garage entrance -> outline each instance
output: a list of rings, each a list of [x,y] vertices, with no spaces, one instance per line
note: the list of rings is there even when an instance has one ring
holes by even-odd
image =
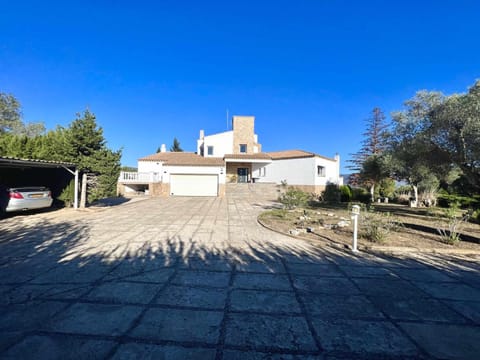
[[[170,194],[174,196],[218,196],[218,175],[204,174],[201,175],[197,174],[171,174],[170,179]]]

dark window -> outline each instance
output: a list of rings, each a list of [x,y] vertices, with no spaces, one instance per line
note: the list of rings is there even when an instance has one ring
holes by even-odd
[[[321,177],[325,177],[326,176],[325,173],[325,167],[321,166],[317,166],[317,176]]]
[[[214,151],[214,147],[212,146],[208,146],[207,149],[207,154],[209,155],[213,155]]]
[[[240,144],[240,153],[247,153],[247,144]]]

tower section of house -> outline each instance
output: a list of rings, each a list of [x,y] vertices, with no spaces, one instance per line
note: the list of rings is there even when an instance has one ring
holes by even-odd
[[[256,170],[265,166],[272,162],[270,158],[267,154],[261,152],[262,147],[258,140],[258,135],[255,134],[255,116],[233,116],[232,121],[232,130],[207,136],[202,129],[200,132],[200,136],[197,142],[197,153],[204,157],[223,157],[226,164],[226,174],[228,182],[252,182],[256,179],[253,175]]]

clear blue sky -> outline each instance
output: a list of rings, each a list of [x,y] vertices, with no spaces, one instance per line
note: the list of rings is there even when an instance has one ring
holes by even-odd
[[[68,124],[87,107],[95,114],[111,149],[123,148],[122,164],[135,166],[138,158],[155,152],[163,142],[170,146],[175,136],[186,151],[194,151],[200,128],[209,134],[227,130],[226,108],[231,115],[256,115],[256,131],[265,151],[302,149],[329,156],[339,153],[344,167],[349,154],[358,150],[365,126],[364,122],[373,107],[378,106],[387,114],[402,107],[402,103],[420,89],[439,90],[446,93],[463,92],[480,76],[480,1],[343,1],[339,0],[283,1],[98,1],[3,1],[0,7],[0,91],[14,94],[22,103],[25,122],[44,121],[48,128]]]

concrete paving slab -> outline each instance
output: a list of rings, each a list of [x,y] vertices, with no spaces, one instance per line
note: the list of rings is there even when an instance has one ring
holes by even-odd
[[[294,294],[292,293],[285,292],[250,290],[233,290],[231,293],[230,302],[232,311],[246,311],[262,313],[287,313],[300,315],[301,311],[300,306]]]
[[[281,350],[312,351],[318,350],[304,317],[290,316],[278,316],[242,314],[230,314],[227,321],[225,344],[244,347],[254,350],[259,350],[272,348]]]
[[[314,319],[313,324],[323,348],[328,351],[334,351],[349,352],[355,354],[369,354],[370,358],[381,356],[401,356],[405,357],[419,355],[419,351],[415,345],[390,322],[382,321],[346,320],[342,320],[326,321],[322,319]]]
[[[122,344],[117,350],[111,359],[114,360],[135,360],[139,359],[150,360],[156,360],[160,359],[165,360],[187,359],[192,360],[214,360],[216,355],[216,349],[189,348],[176,346],[169,346],[133,343],[128,343],[126,344]]]
[[[156,300],[155,303],[161,305],[198,308],[213,309],[223,310],[224,309],[227,296],[227,288],[195,288],[183,286],[170,285],[166,288],[165,288]]]
[[[140,315],[142,308],[137,306],[115,305],[93,304],[82,303],[73,305],[55,317],[47,324],[42,329],[71,334],[79,334],[117,336],[124,334],[129,328],[135,319]]]
[[[370,266],[348,266],[340,265],[339,268],[348,276],[354,278],[379,278],[394,279],[398,279],[398,276],[391,269],[375,266],[376,267]]]
[[[322,355],[318,354],[313,355],[303,354],[273,353],[259,352],[251,351],[226,350],[224,353],[223,359],[234,360],[321,360],[325,358]]]
[[[453,300],[476,301],[480,301],[480,290],[467,285],[462,284],[458,283],[433,283],[415,282],[415,285],[423,290],[432,296],[438,299]]]
[[[328,278],[326,277],[322,278],[320,277],[293,275],[294,287],[302,292],[315,293],[331,294],[338,295],[360,295],[360,292],[350,280],[346,278]]]
[[[278,290],[291,291],[293,290],[291,286],[287,275],[279,274],[256,274],[239,273],[234,276],[233,286],[236,288],[263,290]]]
[[[2,359],[30,359],[34,360],[43,359],[59,360],[68,359],[83,359],[87,360],[94,359],[104,359],[117,343],[111,341],[83,339],[64,336],[44,336],[34,335],[27,337],[22,341],[11,348],[4,354],[2,354]]]
[[[377,278],[373,279],[365,279],[356,278],[352,279],[364,294],[375,297],[387,297],[405,299],[415,298],[415,299],[428,297],[423,291],[406,281],[402,280],[381,279]]]
[[[464,301],[445,301],[446,304],[467,318],[479,325],[480,325],[480,302]]]
[[[220,325],[224,316],[223,312],[215,311],[186,310],[174,309],[160,309],[152,308],[147,311],[139,323],[133,330],[130,335],[135,338],[147,339],[157,341],[162,341],[195,342],[209,344],[216,344],[218,340],[220,332]]]
[[[246,272],[261,273],[282,274],[286,273],[286,269],[281,262],[263,261],[247,261],[247,262],[236,264],[236,272]]]
[[[383,298],[373,298],[372,302],[387,315],[391,318],[396,320],[429,321],[460,323],[464,323],[468,321],[465,318],[438,300],[425,298],[411,299]]]
[[[224,272],[200,271],[195,271],[179,270],[175,277],[173,278],[172,283],[176,285],[191,286],[200,286],[224,288],[228,286],[230,279],[230,273]]]
[[[153,270],[145,271],[135,275],[127,276],[118,279],[120,280],[136,282],[141,282],[152,283],[163,284],[167,282],[169,278],[173,275],[175,270],[171,268],[165,268],[167,269]]]
[[[430,269],[397,269],[393,271],[401,278],[407,280],[427,282],[453,282],[455,281],[452,277],[448,276],[447,272]]]
[[[48,320],[49,320],[58,313],[64,310],[69,305],[63,302],[51,301],[37,301],[33,302],[30,302],[18,305],[13,305],[2,307],[0,309],[0,331],[32,331],[37,329]]]
[[[400,327],[410,335],[415,341],[420,346],[430,355],[440,359],[451,359],[474,360],[478,359],[480,352],[480,332],[478,328],[479,327],[450,325],[426,324],[409,323],[399,323]]]
[[[385,318],[381,311],[376,307],[363,295],[338,295],[320,294],[302,293],[301,297],[303,302],[305,305],[307,313],[314,317],[318,317],[322,319],[383,319]]]
[[[341,271],[338,266],[330,264],[324,264],[302,263],[292,263],[287,266],[290,273],[298,275],[318,276],[322,277],[326,276],[327,277],[344,277],[344,275]]]
[[[101,283],[85,296],[86,299],[99,302],[115,304],[148,304],[158,292],[159,292],[163,285],[159,284],[140,283],[116,281],[116,282]]]

